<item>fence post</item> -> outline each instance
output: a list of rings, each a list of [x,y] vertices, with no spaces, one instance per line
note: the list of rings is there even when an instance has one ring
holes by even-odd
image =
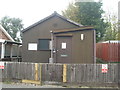
[[[23,79],[22,78],[22,83],[28,83],[32,84],[30,83],[36,84],[40,84],[40,82],[38,78],[38,63],[35,63],[34,66],[35,66],[34,70],[35,74],[34,72],[34,78],[33,76],[34,80],[27,80],[27,78]],[[30,63],[29,62],[29,64],[30,64]],[[26,68],[27,68],[27,67],[26,66]]]
[[[40,64],[40,85],[42,85],[42,64]]]
[[[38,63],[35,63],[35,80],[38,81]]]
[[[63,82],[67,82],[67,64],[63,64]]]

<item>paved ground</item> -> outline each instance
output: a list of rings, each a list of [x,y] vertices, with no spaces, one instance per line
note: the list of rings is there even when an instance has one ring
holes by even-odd
[[[25,83],[0,83],[0,85],[2,85],[2,88],[70,88],[70,87],[62,87],[62,86],[57,86],[57,85],[42,85],[41,87],[40,85],[35,85],[35,84],[25,84]],[[103,89],[101,88],[100,90],[120,90],[115,88],[104,88]],[[82,88],[89,88],[89,87],[82,87]],[[76,87],[71,87],[71,88],[76,88]],[[78,87],[77,87],[78,88]]]
[[[43,86],[32,84],[18,83],[14,83],[10,84],[2,83],[2,88],[65,88],[61,86],[49,85],[43,85]]]

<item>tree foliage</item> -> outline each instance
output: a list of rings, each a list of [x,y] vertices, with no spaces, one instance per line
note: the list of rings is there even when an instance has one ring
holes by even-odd
[[[10,35],[14,40],[19,42],[20,41],[22,36],[21,31],[23,28],[22,20],[18,18],[11,18],[8,16],[6,16],[2,18],[0,24],[1,22],[1,24]],[[19,35],[18,36],[18,34],[19,34]]]
[[[107,14],[105,17],[106,23],[107,21],[109,26],[106,28],[105,36],[104,34],[103,40],[106,40],[104,41],[109,40],[117,40],[118,38],[118,21],[116,16],[111,14]]]
[[[62,11],[63,16],[64,16],[74,21],[79,22],[79,20],[77,16],[78,16],[79,13],[78,10],[79,12],[78,7],[76,7],[73,3],[69,3],[67,10]]]
[[[64,12],[63,10],[63,15],[68,18],[82,24],[82,25],[93,26],[96,30],[96,36],[97,42],[101,40],[102,40],[103,35],[104,36],[106,28],[108,25],[109,24],[105,23],[103,17],[102,19],[102,14],[104,13],[103,9],[100,7],[102,7],[102,3],[100,2],[77,2],[73,4],[70,4],[66,10]]]

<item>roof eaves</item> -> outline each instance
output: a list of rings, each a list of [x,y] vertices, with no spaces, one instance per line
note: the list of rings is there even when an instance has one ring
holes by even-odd
[[[83,25],[73,21],[69,19],[64,17],[61,15],[57,13],[56,15],[59,17],[60,17],[68,22],[69,22],[77,26],[83,26]]]
[[[7,40],[6,39],[4,43],[14,44],[21,45],[22,45],[22,43],[13,41]]]
[[[76,28],[68,29],[59,30],[52,32],[56,34],[58,33],[71,32],[75,31],[79,31],[82,30],[80,31],[85,30],[96,30],[94,28],[89,26],[85,26],[85,27]]]

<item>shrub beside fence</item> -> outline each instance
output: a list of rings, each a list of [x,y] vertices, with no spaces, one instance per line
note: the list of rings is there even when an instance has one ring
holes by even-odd
[[[68,84],[70,83],[74,84],[89,83],[93,83],[97,84],[98,83],[104,85],[102,84],[106,85],[109,84],[109,83],[113,85],[114,84],[118,84],[119,77],[118,76],[118,65],[116,64],[108,64],[108,71],[107,73],[103,73],[101,72],[102,64],[95,64],[97,65],[91,64],[46,64],[34,63],[16,62],[5,62],[5,68],[2,72],[2,78],[11,79],[30,80],[43,81],[41,82],[50,81],[64,83]],[[37,69],[36,67],[37,65]]]
[[[120,43],[97,43],[96,46],[96,57],[108,62],[120,62]]]

